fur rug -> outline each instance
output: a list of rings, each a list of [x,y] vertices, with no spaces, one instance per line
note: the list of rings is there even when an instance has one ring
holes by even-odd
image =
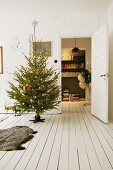
[[[26,126],[16,126],[11,128],[5,129],[0,130],[0,151],[5,151],[18,150],[22,150],[26,148],[24,147],[23,147],[20,145],[28,141],[34,137],[33,134],[37,133],[37,132],[30,128]]]

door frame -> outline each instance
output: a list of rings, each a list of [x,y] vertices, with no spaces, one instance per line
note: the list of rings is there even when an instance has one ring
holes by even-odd
[[[91,35],[85,35],[81,36],[83,35],[79,36],[81,35],[69,34],[71,35],[68,34],[66,35],[60,35],[57,37],[57,41],[58,53],[57,54],[59,62],[60,75],[58,76],[60,76],[59,79],[60,79],[59,82],[60,87],[63,87],[62,86],[61,82],[62,84],[61,79],[62,79],[61,74],[61,56],[62,58],[61,53],[61,48],[62,50],[61,45],[61,40],[64,38],[90,38],[91,40]],[[61,89],[61,96],[62,94],[62,88]],[[62,96],[59,97],[62,99]],[[91,54],[92,56],[92,51]],[[62,109],[61,107],[60,109]],[[85,64],[86,66],[86,63]]]

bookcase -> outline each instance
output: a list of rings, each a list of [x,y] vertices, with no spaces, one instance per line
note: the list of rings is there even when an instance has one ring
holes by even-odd
[[[71,52],[66,53],[62,55],[61,67],[62,73],[62,101],[79,101],[80,98],[85,98],[85,90],[80,88],[79,83],[78,77],[79,73],[85,69],[85,50],[80,50],[79,53],[73,56]]]
[[[73,56],[72,55],[68,56],[62,56],[62,72],[79,72],[85,69],[85,51],[84,50],[80,50],[80,51],[77,55]]]

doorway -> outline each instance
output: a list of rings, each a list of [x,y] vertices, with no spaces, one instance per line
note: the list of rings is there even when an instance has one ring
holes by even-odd
[[[75,102],[82,101],[86,101],[90,100],[90,96],[88,88],[81,88],[79,84],[78,76],[82,70],[87,69],[91,69],[91,38],[87,37],[83,38],[78,38],[75,37],[71,38],[62,38],[61,41],[61,80],[62,97],[62,101]],[[72,50],[75,46],[76,47],[79,49],[79,55],[75,58],[73,58],[72,51]]]
[[[109,59],[109,48],[108,30],[108,26],[109,25],[105,24],[92,34],[90,38],[88,37],[90,43],[89,44],[89,51],[88,48],[86,41],[83,46],[83,43],[81,43],[81,45],[77,42],[76,46],[80,47],[79,48],[85,47],[86,49],[86,54],[85,65],[86,63],[85,69],[89,69],[89,67],[91,70],[91,75],[90,77],[92,78],[91,83],[91,114],[103,121],[103,122],[108,123],[108,95],[109,73],[109,67],[108,63]],[[87,88],[85,88],[85,100],[87,101],[90,97],[89,92],[87,92]],[[62,47],[61,42],[65,37],[63,38],[60,37],[60,51],[61,51]],[[86,38],[85,36],[82,40],[85,41]],[[79,38],[77,36],[77,38],[79,42]],[[89,52],[89,55],[87,55],[87,52]],[[90,66],[91,64],[92,68],[91,69]],[[60,52],[60,56],[61,56],[61,52]],[[75,46],[74,43],[73,46]],[[75,36],[74,39],[76,38]],[[62,83],[61,86],[62,88]]]

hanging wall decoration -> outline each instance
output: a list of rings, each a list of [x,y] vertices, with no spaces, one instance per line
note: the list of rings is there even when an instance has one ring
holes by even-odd
[[[40,48],[41,52],[44,50],[46,50],[48,52],[48,56],[49,56],[53,55],[51,53],[51,41],[43,42],[41,41],[40,43],[38,42],[33,42],[33,48],[37,48],[33,50],[35,51],[39,51],[38,47],[39,49],[39,44],[40,44]],[[43,48],[44,46],[44,49]]]

